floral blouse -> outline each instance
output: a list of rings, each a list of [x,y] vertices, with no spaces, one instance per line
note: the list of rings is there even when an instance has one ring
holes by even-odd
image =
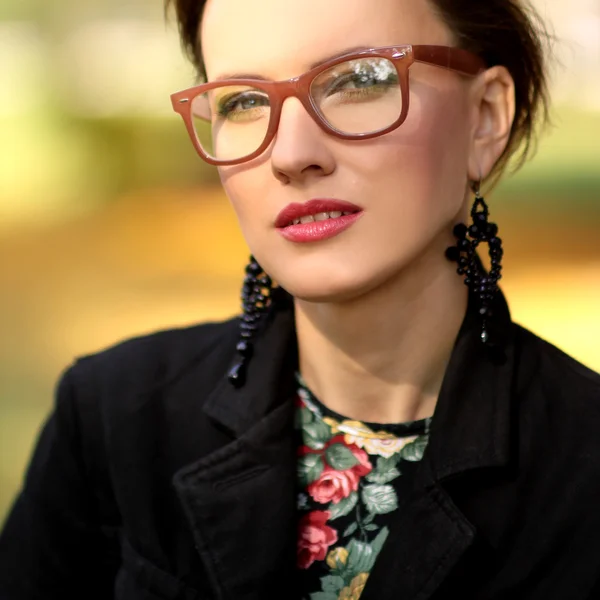
[[[412,470],[423,455],[427,444],[431,419],[398,424],[382,425],[349,420],[325,407],[308,389],[301,377],[297,374],[296,429],[298,436],[298,508],[299,518],[297,562],[304,600],[358,600],[389,532],[388,525],[390,515],[399,508],[410,483]]]

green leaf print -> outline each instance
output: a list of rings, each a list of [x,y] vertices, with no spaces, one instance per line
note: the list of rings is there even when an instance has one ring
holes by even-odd
[[[354,522],[352,522],[343,533],[343,537],[347,537],[351,535],[357,531],[358,527],[358,523]]]
[[[328,592],[324,592],[320,592],[312,593],[310,597],[310,600],[338,600],[338,594],[336,593]]]
[[[375,484],[366,486],[362,492],[362,499],[366,506],[368,512],[378,514],[387,514],[397,509],[398,503],[396,493],[394,489],[391,485],[379,485]]]
[[[379,554],[389,534],[389,531],[388,527],[383,527],[379,534],[375,538],[371,543],[371,547],[374,553],[376,558]]]
[[[321,455],[319,454],[308,454],[299,458],[297,465],[299,483],[301,487],[306,487],[316,480],[321,474],[324,468]]]
[[[358,492],[352,492],[348,497],[343,499],[336,504],[330,504],[329,507],[330,517],[330,521],[346,515],[350,513],[356,505],[358,500]]]
[[[326,443],[332,436],[330,428],[323,422],[319,420],[318,420],[303,427],[303,433],[304,443],[312,449],[319,450],[323,449]]]
[[[396,468],[396,464],[399,459],[399,457],[394,456],[390,458],[378,457],[376,468],[366,476],[367,481],[378,484],[385,484],[392,481],[401,475],[400,471]]]
[[[296,410],[295,417],[295,425],[296,429],[301,429],[313,422],[314,416],[312,412],[306,407],[301,408]]]
[[[346,470],[351,468],[359,464],[359,460],[355,456],[350,449],[342,444],[332,444],[325,452],[326,461],[330,466],[339,471]]]
[[[336,600],[337,600],[337,595],[345,585],[345,581],[342,577],[333,575],[329,575],[321,578],[322,590],[323,592],[336,594]]]
[[[361,573],[367,573],[372,570],[375,560],[375,554],[371,545],[354,539],[350,541],[347,547],[348,552],[347,571],[349,577],[353,577]]]
[[[413,442],[404,446],[400,453],[402,459],[412,462],[417,462],[422,460],[428,441],[428,435],[424,435],[419,437]]]

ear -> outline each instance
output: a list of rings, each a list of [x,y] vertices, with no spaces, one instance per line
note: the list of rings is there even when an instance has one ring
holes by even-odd
[[[468,166],[470,180],[478,181],[487,177],[507,146],[515,116],[515,86],[513,78],[505,67],[497,66],[487,70],[478,77],[473,85],[473,129]]]

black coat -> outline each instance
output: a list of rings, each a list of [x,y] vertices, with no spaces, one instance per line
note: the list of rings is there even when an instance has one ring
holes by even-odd
[[[133,340],[76,362],[61,379],[55,409],[39,439],[23,490],[11,512],[0,540],[0,599],[5,600],[64,599],[173,600],[285,600],[295,598],[296,500],[292,394],[296,361],[292,312],[283,308],[275,313],[257,342],[246,387],[236,392],[226,380],[237,340],[237,321],[168,331]],[[483,352],[471,301],[452,354],[432,424],[430,441],[405,507],[394,515],[390,534],[360,600],[486,599],[577,600],[600,597],[600,377],[528,331],[512,323],[503,297],[498,297],[502,353]]]

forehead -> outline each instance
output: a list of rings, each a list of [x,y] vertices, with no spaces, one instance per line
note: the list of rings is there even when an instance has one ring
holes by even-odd
[[[352,47],[366,47],[405,44],[451,44],[451,34],[430,7],[428,0],[259,0],[252,2],[245,0],[208,0],[201,25],[200,32],[203,54],[209,81],[225,74],[252,73],[271,79],[284,79],[298,75],[308,69],[310,65]]]

